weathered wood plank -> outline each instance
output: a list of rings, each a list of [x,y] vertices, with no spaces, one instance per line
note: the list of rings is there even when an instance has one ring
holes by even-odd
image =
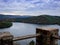
[[[60,41],[60,36],[53,35],[52,37],[56,39],[59,39]]]
[[[26,39],[33,38],[37,36],[40,36],[40,34],[32,34],[30,35],[23,36],[15,37],[14,37],[13,41],[22,40]]]

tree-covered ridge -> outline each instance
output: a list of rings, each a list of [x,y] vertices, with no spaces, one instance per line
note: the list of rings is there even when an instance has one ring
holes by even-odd
[[[58,16],[52,16],[46,15],[43,15],[39,16],[33,16],[29,18],[21,19],[18,18],[14,21],[22,22],[29,23],[42,24],[60,24],[60,17]]]
[[[20,22],[27,23],[40,24],[60,24],[60,16],[54,16],[46,15],[34,16],[29,16],[25,18],[21,18],[21,16],[19,17],[18,15],[16,19],[16,16],[11,16],[13,15],[9,16],[11,15],[6,16],[8,15],[3,15],[2,17],[4,17],[0,19],[0,21],[5,21],[16,22]],[[23,17],[25,17],[24,15]],[[5,17],[7,18],[4,18]],[[9,19],[9,17],[10,17],[10,18]],[[11,17],[12,17],[12,18],[11,19]],[[1,16],[0,16],[0,17],[1,17]]]
[[[12,24],[11,22],[0,22],[0,29],[5,28],[7,28],[13,25]]]

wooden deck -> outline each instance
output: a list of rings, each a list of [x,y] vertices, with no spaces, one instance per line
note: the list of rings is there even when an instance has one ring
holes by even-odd
[[[37,36],[40,36],[40,34],[32,34],[34,35],[30,34],[32,35],[21,36],[17,37],[14,37],[13,41],[21,40],[26,39],[33,38]]]

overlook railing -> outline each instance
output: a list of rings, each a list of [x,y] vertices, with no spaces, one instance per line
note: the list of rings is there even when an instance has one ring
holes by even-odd
[[[41,35],[39,34],[32,34],[30,35],[22,36],[18,37],[14,37],[13,41],[23,40],[26,39],[33,38]]]
[[[0,32],[0,45],[13,45],[14,40],[15,41],[27,39],[36,37],[36,45],[57,45],[59,44],[55,42],[58,42],[58,39],[60,39],[60,36],[58,36],[58,31],[60,30],[56,29],[46,28],[36,28],[36,34],[34,34],[23,36],[14,37],[14,36],[9,33],[11,32],[2,32],[4,33]]]

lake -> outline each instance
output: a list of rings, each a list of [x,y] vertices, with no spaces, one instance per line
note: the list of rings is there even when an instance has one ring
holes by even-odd
[[[14,22],[12,27],[3,29],[0,29],[0,32],[6,32],[7,31],[14,35],[15,37],[19,36],[23,36],[31,34],[35,34],[36,32],[36,28],[38,27],[42,28],[40,27],[47,27],[54,28],[58,28],[60,31],[60,26],[58,25],[41,25],[33,24],[21,23]],[[35,38],[30,38],[32,39],[20,40],[22,41],[17,41],[18,44],[24,45],[28,45],[29,42],[33,40],[35,41]],[[58,41],[58,43],[59,45],[60,43],[59,44],[60,41]],[[59,30],[59,34],[60,36],[60,32]]]

